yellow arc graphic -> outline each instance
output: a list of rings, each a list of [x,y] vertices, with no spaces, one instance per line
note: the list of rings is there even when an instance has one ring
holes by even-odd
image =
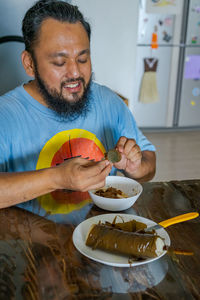
[[[71,129],[73,130],[68,130],[60,132],[55,135],[49,140],[46,143],[40,153],[36,167],[37,170],[50,167],[52,166],[52,162],[56,154],[66,142],[73,140],[75,145],[77,139],[83,139],[87,143],[92,141],[97,148],[102,153],[102,157],[105,152],[106,152],[104,147],[94,134],[86,130],[80,129]],[[70,194],[70,197],[74,196],[76,201],[69,203],[62,201],[56,201],[55,196],[56,198],[56,192],[39,197],[38,199],[41,205],[44,209],[50,213],[54,214],[59,213],[69,213],[74,210],[78,210],[92,201],[87,193],[79,193],[79,200],[78,197],[78,193],[76,192]],[[63,200],[66,196],[66,193],[63,193]],[[61,192],[59,190],[59,195]]]

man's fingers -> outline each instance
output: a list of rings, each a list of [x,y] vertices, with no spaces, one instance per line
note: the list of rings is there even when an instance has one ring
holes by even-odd
[[[120,138],[117,143],[116,148],[120,151],[118,152],[123,152],[124,147],[126,143],[127,139],[127,138],[123,136],[121,137]]]
[[[107,166],[103,169],[101,173],[93,177],[89,178],[88,179],[88,184],[85,190],[91,189],[95,189],[103,187],[105,184],[106,177],[108,176],[111,170],[112,166],[110,165]]]
[[[104,161],[95,162],[89,161],[85,162],[85,160],[81,166],[80,165],[79,174],[79,179],[83,178],[79,184],[82,191],[86,191],[89,189],[90,189],[95,186],[102,186],[102,184],[105,180],[106,176],[108,176],[112,168],[112,164],[110,164],[108,160],[104,160]]]
[[[118,142],[116,147],[119,151],[120,152],[126,155],[126,156],[130,155],[128,154],[133,151],[134,147],[138,147],[138,145],[137,145],[135,140],[133,139],[128,139],[125,137],[120,137],[119,141]]]
[[[87,172],[88,171],[91,175],[92,176],[98,173],[99,171],[99,173],[105,168],[110,165],[111,165],[109,161],[108,160],[104,160],[96,162],[97,161],[90,161],[92,160],[88,161],[86,160],[82,165],[84,172]]]
[[[87,187],[85,191],[99,189],[105,186],[105,180],[102,181],[89,186],[89,188]]]
[[[140,147],[137,145],[134,146],[134,147],[130,149],[129,153],[127,153],[127,159],[132,160],[130,161],[135,161],[141,158],[142,157],[142,153]]]

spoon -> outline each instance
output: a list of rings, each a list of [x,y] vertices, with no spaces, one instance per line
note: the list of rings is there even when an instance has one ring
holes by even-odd
[[[155,225],[148,227],[144,229],[141,230],[145,232],[153,230],[157,230],[161,228],[167,228],[167,227],[177,223],[179,223],[195,218],[199,216],[199,213],[197,212],[192,212],[190,213],[182,214],[178,216],[165,220]],[[136,232],[139,232],[140,230],[139,231]]]

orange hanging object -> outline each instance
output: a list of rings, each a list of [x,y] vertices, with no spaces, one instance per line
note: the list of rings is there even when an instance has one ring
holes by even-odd
[[[158,40],[157,33],[153,32],[155,33],[152,33],[152,37],[151,46],[152,49],[157,49],[158,47]]]

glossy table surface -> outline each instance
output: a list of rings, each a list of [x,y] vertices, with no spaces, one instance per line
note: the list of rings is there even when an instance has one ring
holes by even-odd
[[[75,227],[85,219],[97,215],[108,213],[92,204],[87,193],[74,195],[76,200],[72,200],[72,195],[66,191],[64,197],[61,193],[55,197],[49,196],[45,198],[36,199],[24,206],[25,209],[14,207],[0,210],[0,299],[103,299],[188,299],[200,299],[200,217],[189,221],[171,226],[166,229],[170,237],[172,248],[176,250],[186,250],[189,255],[167,254],[153,262],[133,267],[126,267],[122,268],[110,266],[96,262],[84,256],[75,249],[72,240],[72,234]],[[200,212],[200,180],[189,180],[187,181],[151,182],[143,184],[143,192],[131,209],[121,212],[124,213],[138,215],[158,222],[180,214],[196,211]]]

